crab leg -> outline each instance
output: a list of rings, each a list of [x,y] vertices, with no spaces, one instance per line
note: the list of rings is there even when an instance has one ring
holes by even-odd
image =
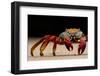
[[[84,51],[86,47],[86,38],[84,37],[83,36],[80,40],[79,48],[78,49],[78,53],[79,55],[83,54]]]
[[[32,46],[31,51],[31,56],[35,56],[33,54],[34,49],[45,39],[41,39],[41,40]]]
[[[48,36],[44,36],[41,40],[40,38],[40,41],[39,41],[35,44],[32,46],[31,51],[31,56],[35,56],[33,54],[34,49],[47,38],[51,37],[49,36],[51,35],[46,35]]]
[[[43,56],[43,52],[44,50],[47,46],[50,41],[54,41],[56,37],[57,36],[50,36],[49,38],[45,39],[45,40],[42,44],[40,48],[40,55]]]
[[[53,56],[55,56],[55,53],[57,45],[55,41],[53,47]]]
[[[40,55],[43,56],[43,52],[44,50],[47,46],[49,42],[48,40],[45,40],[42,44],[40,48]]]
[[[71,47],[71,50],[73,50],[73,46],[70,40],[70,38],[66,38],[65,41],[65,45],[69,52],[70,50]]]

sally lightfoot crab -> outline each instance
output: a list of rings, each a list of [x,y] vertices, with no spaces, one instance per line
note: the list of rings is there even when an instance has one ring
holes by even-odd
[[[53,42],[54,43],[53,46],[53,56],[57,55],[55,53],[57,46],[57,44],[61,45],[65,45],[68,50],[69,51],[73,50],[73,44],[71,44],[75,42],[79,43],[78,50],[78,55],[84,54],[83,53],[86,47],[86,35],[85,37],[82,31],[79,30],[81,29],[73,28],[69,28],[71,29],[67,29],[58,36],[59,37],[52,35],[46,35],[42,38],[35,44],[31,47],[31,56],[35,56],[34,55],[33,53],[35,49],[41,42],[42,44],[40,48],[40,56],[43,56],[44,55],[43,52],[47,46],[49,42]]]

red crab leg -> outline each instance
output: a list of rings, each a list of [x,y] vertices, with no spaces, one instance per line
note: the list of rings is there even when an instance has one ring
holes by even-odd
[[[54,41],[56,37],[55,36],[51,36],[46,39],[45,40],[42,44],[40,48],[40,55],[43,56],[43,52],[44,50],[47,46],[50,41]]]
[[[86,47],[86,37],[82,37],[80,40],[79,48],[78,49],[78,53],[79,55],[83,54],[84,51]]]
[[[65,45],[69,52],[70,50],[71,47],[71,50],[73,50],[73,46],[71,42],[70,38],[66,38],[65,41]]]
[[[42,44],[40,48],[40,55],[43,56],[43,52],[47,45],[48,45],[49,41],[47,41],[45,40]]]
[[[51,35],[47,35],[45,36],[41,39],[35,44],[32,46],[31,51],[31,56],[35,56],[33,54],[34,49],[47,38],[51,37],[49,36]]]
[[[57,45],[55,41],[53,47],[53,56],[55,56],[55,53]]]

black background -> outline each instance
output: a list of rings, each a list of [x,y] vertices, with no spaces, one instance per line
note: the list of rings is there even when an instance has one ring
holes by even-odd
[[[42,37],[42,36],[50,34],[51,35],[58,35],[62,32],[65,31],[66,28],[79,28],[82,30],[80,31],[84,31],[83,32],[86,36],[87,34],[88,25],[87,27],[88,22],[88,18],[86,17],[77,17],[63,16],[52,16],[38,15],[28,15],[28,37]]]

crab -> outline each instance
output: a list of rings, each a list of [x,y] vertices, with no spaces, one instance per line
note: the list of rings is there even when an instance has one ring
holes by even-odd
[[[67,47],[65,48],[69,50],[68,51],[74,50],[73,49],[73,43],[79,43],[78,48],[78,55],[82,55],[86,47],[86,37],[83,33],[79,28],[68,28],[70,29],[65,29],[65,31],[60,34],[58,35],[60,36],[50,35],[46,35],[43,37],[36,43],[31,47],[31,56],[34,56],[33,51],[34,53],[35,48],[40,44],[41,44],[40,49],[40,56],[44,56],[43,52],[47,46],[49,42],[53,42],[54,43],[53,46],[53,56],[56,56],[56,53],[55,53],[57,46],[57,44],[61,45],[65,45]]]

